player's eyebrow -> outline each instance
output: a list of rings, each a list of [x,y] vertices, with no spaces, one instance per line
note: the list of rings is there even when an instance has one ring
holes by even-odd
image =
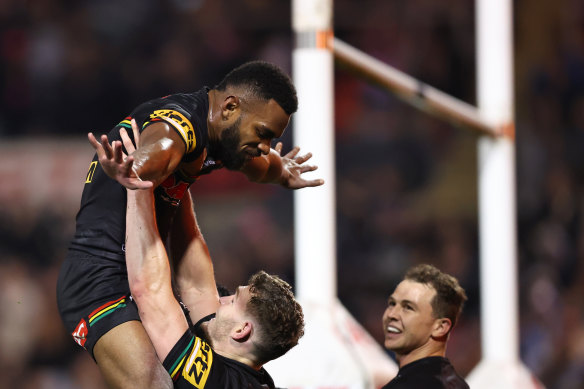
[[[415,305],[417,304],[412,301],[405,299],[400,302],[403,304],[409,304],[415,306],[417,306]]]
[[[260,124],[257,129],[258,131],[258,135],[262,138],[275,138],[276,135],[275,132],[266,126],[262,124]]]
[[[403,300],[399,300],[399,301],[392,296],[391,295],[388,299],[388,304],[391,303],[402,305],[400,306],[409,305],[415,308],[417,308],[418,307],[416,303],[410,300],[405,299]]]

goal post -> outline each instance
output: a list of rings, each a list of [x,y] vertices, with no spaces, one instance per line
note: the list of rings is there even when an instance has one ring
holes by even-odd
[[[335,167],[334,148],[334,61],[330,45],[332,34],[332,0],[293,0],[292,9],[296,46],[292,54],[293,76],[299,99],[299,108],[293,119],[293,140],[305,150],[313,152],[312,163],[320,167],[314,175],[325,180],[324,186],[294,192],[295,274],[297,298],[303,307],[306,325],[305,334],[296,347],[279,359],[269,362],[266,366],[277,385],[297,389],[337,388],[356,389],[373,389],[383,386],[397,373],[397,367],[385,352],[337,300]]]
[[[515,148],[513,104],[512,8],[511,0],[476,0],[477,62],[477,83],[478,107],[465,103],[373,58],[333,36],[332,29],[332,0],[292,0],[292,23],[296,39],[296,46],[293,52],[293,76],[299,98],[299,108],[294,120],[293,135],[296,143],[314,153],[313,162],[319,166],[318,177],[325,178],[325,185],[294,193],[295,258],[297,296],[306,311],[306,334],[297,347],[281,358],[267,365],[277,384],[295,388],[377,388],[388,382],[397,370],[396,365],[369,336],[351,338],[349,314],[336,298],[336,227],[333,102],[333,83],[334,59],[357,71],[360,76],[376,83],[419,109],[478,133],[479,240],[480,244],[481,332],[482,360],[467,378],[472,388],[528,389],[544,387],[520,361],[519,352],[515,194]],[[355,320],[352,326],[364,332]]]

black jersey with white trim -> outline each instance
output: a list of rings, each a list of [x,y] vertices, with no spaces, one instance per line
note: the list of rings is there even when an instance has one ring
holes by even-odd
[[[175,389],[237,389],[241,388],[250,389],[274,389],[274,384],[272,379],[265,369],[256,370],[244,364],[229,358],[224,357],[216,353],[205,339],[205,335],[200,326],[202,322],[210,320],[215,315],[211,315],[198,322],[193,329],[188,329],[175,345],[162,364],[172,377]]]
[[[70,249],[87,253],[106,259],[124,263],[125,216],[126,210],[126,189],[116,181],[108,177],[101,167],[95,154],[86,177],[79,211],[76,218],[76,231],[71,243]],[[193,93],[176,94],[148,101],[140,105],[108,133],[109,142],[122,139],[119,133],[121,128],[125,128],[133,142],[133,134],[130,123],[131,119],[135,119],[141,132],[157,121],[165,121],[180,135],[185,145],[185,155],[182,160],[187,163],[200,157],[208,145],[207,119],[209,103],[208,96],[209,88],[205,87]],[[158,216],[170,219],[176,210],[183,195],[196,177],[188,177],[178,168],[155,192]]]

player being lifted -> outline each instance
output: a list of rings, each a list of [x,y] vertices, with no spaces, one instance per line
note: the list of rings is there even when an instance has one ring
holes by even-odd
[[[170,378],[161,364],[139,318],[135,305],[130,303],[124,248],[126,204],[126,187],[143,188],[154,186],[157,226],[163,241],[167,238],[175,214],[189,186],[200,176],[222,167],[241,171],[252,181],[278,184],[291,189],[322,185],[323,180],[305,180],[301,174],[317,168],[304,164],[312,155],[299,156],[297,147],[285,156],[280,156],[281,144],[271,149],[272,140],[282,135],[297,107],[296,91],[289,78],[280,68],[266,62],[254,61],[234,69],[213,89],[205,87],[193,93],[177,94],[149,101],[140,105],[124,120],[98,141],[90,133],[89,138],[95,148],[101,145],[90,167],[77,216],[76,231],[61,269],[57,289],[59,311],[67,329],[78,344],[88,350],[96,361],[108,385],[113,388],[171,388]],[[121,160],[120,130],[131,127],[131,120],[136,121],[141,135],[137,149],[126,161]],[[178,263],[185,253],[179,247],[170,254]],[[111,165],[103,164],[110,158],[122,163]],[[108,142],[114,142],[111,149]]]

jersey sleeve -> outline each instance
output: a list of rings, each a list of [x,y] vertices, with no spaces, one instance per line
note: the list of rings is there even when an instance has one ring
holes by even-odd
[[[213,363],[213,353],[209,344],[202,339],[196,336],[188,329],[175,345],[163,362],[163,366],[169,373],[174,383],[174,388],[196,388],[201,389],[205,388]]]
[[[186,112],[177,107],[157,109],[149,114],[142,127],[143,129],[154,122],[164,121],[168,124],[181,136],[186,148],[185,154],[188,155],[194,151],[197,145],[196,129],[191,121],[187,116]]]

